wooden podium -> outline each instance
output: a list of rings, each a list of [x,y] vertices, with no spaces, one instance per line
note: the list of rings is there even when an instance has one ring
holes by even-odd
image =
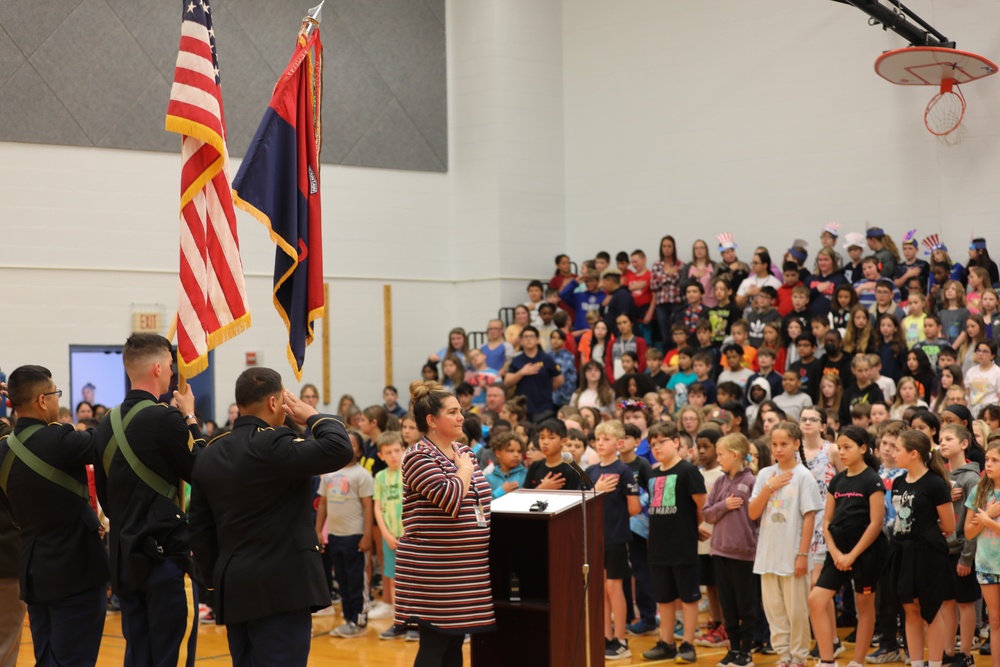
[[[494,501],[491,513],[490,564],[492,589],[497,627],[496,632],[472,635],[472,667],[587,667],[584,592],[583,502],[579,491],[537,491],[519,490]],[[604,666],[604,627],[603,499],[592,491],[586,491],[586,507],[589,577],[590,667]],[[510,591],[512,573],[519,579],[521,602],[512,602]],[[546,511],[528,511],[529,506],[540,499],[549,503]]]

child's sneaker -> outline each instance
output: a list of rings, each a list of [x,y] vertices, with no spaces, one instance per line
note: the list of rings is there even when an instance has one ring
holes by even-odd
[[[410,628],[406,631],[405,638],[405,642],[418,642],[420,637],[419,636],[419,630]]]
[[[716,667],[729,667],[735,656],[736,652],[729,650],[725,655],[720,661],[716,663]]]
[[[629,650],[627,640],[620,640],[616,638],[612,638],[611,640],[606,640],[606,652],[605,654],[606,660],[617,660],[631,657],[631,651]]]
[[[747,652],[734,652],[734,658],[729,663],[729,667],[755,667],[751,654]]]
[[[715,648],[729,646],[729,640],[724,627],[720,622],[704,637],[707,644],[704,645]]]
[[[683,622],[679,620],[675,620],[674,629],[674,636],[675,640],[683,640],[684,636],[684,626]]]
[[[902,657],[898,649],[889,650],[881,647],[872,653],[866,656],[865,662],[871,664],[882,664],[902,662]]]
[[[353,622],[348,622],[343,625],[336,628],[330,631],[331,635],[347,638],[353,638],[362,636],[367,633],[367,628],[359,625]]]
[[[694,639],[695,646],[713,647],[717,644],[712,643],[715,639],[714,634],[717,628],[721,624],[711,621],[705,625],[703,631],[697,633]]]
[[[394,614],[394,606],[379,600],[372,605],[367,615],[367,619],[377,619],[392,618]]]
[[[676,644],[669,644],[659,639],[656,644],[650,649],[641,654],[643,658],[649,660],[674,660],[677,656],[677,649]]]
[[[679,647],[676,659],[676,664],[686,664],[695,663],[697,660],[697,655],[694,646],[687,642],[683,642]]]
[[[388,629],[379,634],[379,640],[392,640],[404,638],[407,634],[406,626],[394,625]]]
[[[651,621],[644,619],[640,619],[627,626],[628,633],[637,636],[657,634],[657,624],[655,620]]]

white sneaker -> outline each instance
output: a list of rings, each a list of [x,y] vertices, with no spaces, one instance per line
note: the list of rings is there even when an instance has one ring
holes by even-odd
[[[394,606],[379,600],[372,605],[367,615],[368,619],[377,619],[392,618],[394,615]]]
[[[332,616],[336,614],[336,611],[333,605],[329,606],[312,613],[312,617],[321,617]]]

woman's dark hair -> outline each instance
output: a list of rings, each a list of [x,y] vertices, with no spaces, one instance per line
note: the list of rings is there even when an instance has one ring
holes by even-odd
[[[769,399],[760,403],[758,409],[754,422],[750,427],[750,435],[751,439],[755,438],[759,438],[764,435],[763,428],[763,422],[762,417],[764,412],[763,408],[766,406],[769,411],[779,411],[779,414],[784,415],[784,413],[773,400]]]
[[[557,268],[563,258],[569,259],[569,256],[565,254],[560,254],[555,257],[555,258],[554,262]]]
[[[975,248],[980,252],[974,257],[970,257],[968,263],[968,268],[976,267],[980,267],[988,270],[991,262],[989,252],[986,246],[986,239],[982,237],[979,237],[972,239],[972,244],[983,246],[980,248]]]
[[[910,422],[907,425],[912,427],[912,420],[919,419],[925,424],[934,432],[934,437],[938,439],[940,432],[940,421],[937,415],[926,409],[920,409],[912,415]]]
[[[842,430],[839,437],[843,437],[849,439],[860,447],[864,445],[865,449],[863,456],[866,464],[877,472],[879,468],[879,461],[874,452],[874,440],[871,434],[865,429],[859,426],[853,425],[849,425]]]
[[[426,435],[428,429],[426,417],[439,414],[448,398],[453,398],[452,394],[446,391],[438,382],[419,380],[410,383],[410,407],[415,419],[418,430]]]
[[[666,260],[663,254],[663,250],[662,249],[664,240],[670,240],[673,245],[674,249],[674,253],[673,260],[676,261],[677,259],[677,245],[675,240],[672,235],[666,235],[661,238],[658,251],[661,262]]]
[[[772,269],[772,262],[771,257],[768,251],[763,249],[756,251],[755,255],[758,259],[766,268],[767,273],[770,274]]]
[[[737,401],[731,401],[726,403],[721,407],[732,414],[733,418],[739,420],[740,432],[745,436],[748,434],[748,427],[745,408],[741,402]]]
[[[914,347],[907,352],[907,356],[913,355],[918,365],[917,369],[908,373],[918,381],[923,389],[923,396],[924,400],[929,402],[931,389],[933,389],[929,386],[924,386],[928,378],[933,379],[933,372],[929,357],[923,349]]]

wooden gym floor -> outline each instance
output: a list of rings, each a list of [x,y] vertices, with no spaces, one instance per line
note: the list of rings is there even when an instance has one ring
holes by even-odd
[[[331,637],[326,633],[343,622],[338,612],[337,616],[313,617],[313,637],[309,661],[309,667],[356,667],[361,664],[370,667],[411,667],[419,644],[402,640],[383,641],[377,635],[391,625],[390,619],[370,621],[367,634],[358,638],[348,639]],[[198,631],[197,662],[208,666],[231,664],[224,626],[200,625]],[[120,667],[123,663],[125,643],[121,633],[120,614],[109,612],[97,667]],[[622,667],[645,665],[664,665],[669,661],[645,661],[640,654],[655,644],[656,636],[628,637],[633,658],[607,663]],[[26,617],[23,631],[21,648],[16,667],[31,667],[34,663],[30,631]],[[726,653],[726,649],[698,647],[697,667],[715,667],[716,662]],[[977,667],[991,667],[990,657],[973,652]],[[776,657],[755,655],[754,660],[757,665],[773,665],[776,661]],[[840,665],[846,665],[852,658],[853,645],[847,644],[848,651],[837,660]],[[471,665],[468,643],[465,648],[465,665]],[[840,634],[845,635],[850,631],[841,629]]]

